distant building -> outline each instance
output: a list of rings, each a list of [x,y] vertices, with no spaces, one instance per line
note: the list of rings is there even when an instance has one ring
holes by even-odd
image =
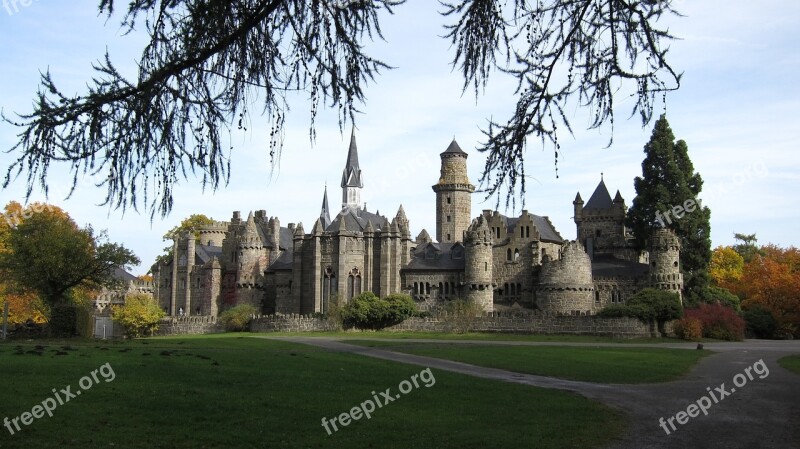
[[[121,305],[125,303],[125,296],[136,293],[153,294],[153,282],[143,280],[129,273],[125,270],[121,268],[115,268],[113,275],[118,284],[113,287],[103,287],[101,291],[94,301],[94,307],[97,312],[110,312],[110,305]]]
[[[574,202],[577,241],[565,241],[546,216],[534,215],[525,210],[516,218],[485,209],[478,217],[470,218],[473,187],[467,175],[467,155],[454,140],[441,155],[441,175],[435,186],[436,242],[425,229],[413,238],[402,204],[392,219],[366,209],[360,198],[364,186],[355,138],[353,134],[341,180],[342,207],[332,220],[326,187],[319,217],[307,232],[302,224],[282,226],[280,220],[261,210],[249,213],[246,220],[236,211],[229,222],[219,222],[199,231],[199,239],[187,234],[174,240],[172,260],[154,266],[154,296],[169,315],[177,315],[181,309],[193,315],[216,315],[228,307],[245,303],[254,305],[264,313],[325,313],[335,299],[343,303],[366,290],[381,296],[398,292],[410,294],[423,309],[429,309],[453,298],[467,298],[479,302],[486,311],[518,307],[558,314],[593,314],[609,303],[621,302],[641,288],[652,286],[680,292],[683,282],[678,266],[680,251],[678,240],[670,230],[657,230],[649,252],[636,252],[632,237],[624,224],[626,205],[618,191],[613,201],[602,179],[585,205],[579,193]]]

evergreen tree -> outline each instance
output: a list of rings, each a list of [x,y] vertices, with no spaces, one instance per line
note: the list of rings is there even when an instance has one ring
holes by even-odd
[[[704,293],[708,286],[708,266],[711,258],[710,225],[710,210],[697,199],[702,189],[702,178],[695,171],[688,154],[688,146],[683,140],[677,141],[663,114],[656,123],[650,141],[644,146],[645,158],[642,163],[642,177],[635,177],[634,184],[637,193],[628,212],[628,226],[632,229],[638,249],[647,249],[647,242],[655,228],[665,227],[674,230],[681,243],[681,269],[684,275],[684,293],[691,303],[708,296]]]

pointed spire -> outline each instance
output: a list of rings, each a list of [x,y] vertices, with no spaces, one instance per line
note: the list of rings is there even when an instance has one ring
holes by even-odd
[[[619,203],[624,202],[624,200],[621,195],[619,190],[617,190],[616,194],[613,201],[615,203]]]
[[[573,203],[576,204],[580,203],[581,205],[583,202],[582,198],[579,192],[576,195],[575,199]]]
[[[364,230],[365,233],[374,233],[375,229],[373,225],[371,220],[367,219],[367,224]]]
[[[609,192],[602,178],[594,192],[586,204],[585,209],[608,209],[612,207],[613,203]]]
[[[433,240],[432,239],[428,232],[424,229],[419,233],[419,234],[415,240],[419,243],[417,244],[429,243]]]
[[[315,222],[315,223],[313,227],[312,234],[317,235],[321,235],[324,231],[323,223],[322,222],[322,218],[318,218]]]
[[[399,221],[403,221],[407,222],[408,221],[403,207],[402,204],[401,204],[396,215],[396,217],[398,220]]]
[[[328,204],[327,187],[327,183],[325,186],[323,200],[320,214],[320,218],[323,228],[327,228],[331,222],[329,205]]]
[[[359,165],[357,147],[355,138],[354,127],[351,134],[351,139],[345,168],[343,174],[341,185],[342,188],[349,187],[354,187],[363,188],[363,184],[361,176],[361,170]]]

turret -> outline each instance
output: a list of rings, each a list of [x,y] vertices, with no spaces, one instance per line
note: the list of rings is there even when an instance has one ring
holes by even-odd
[[[483,310],[489,312],[493,310],[493,279],[492,236],[486,220],[483,216],[478,216],[472,223],[466,232],[464,241],[466,249],[465,268],[466,299],[474,301],[482,306]]]
[[[651,285],[655,288],[676,292],[680,295],[683,285],[683,277],[680,271],[680,242],[674,231],[666,228],[657,228],[652,233],[650,239],[650,277]]]
[[[440,178],[438,183],[431,188],[436,192],[436,237],[439,242],[450,242],[461,241],[464,237],[464,233],[470,225],[471,207],[471,195],[475,190],[475,186],[470,183],[467,172],[467,154],[459,146],[454,139],[447,149],[440,154],[441,162]]]

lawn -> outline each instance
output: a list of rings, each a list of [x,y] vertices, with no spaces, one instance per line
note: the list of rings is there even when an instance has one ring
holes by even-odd
[[[674,338],[619,338],[582,335],[546,335],[476,332],[463,334],[436,332],[402,332],[380,331],[366,331],[350,330],[352,331],[330,332],[276,333],[264,333],[252,335],[279,336],[328,337],[342,339],[419,339],[454,340],[508,341],[553,342],[598,343],[643,344],[693,343]]]
[[[246,333],[212,336],[162,338],[122,342],[66,341],[14,342],[0,344],[0,368],[4,381],[0,385],[0,417],[14,418],[30,411],[69,385],[75,396],[52,411],[54,417],[43,416],[11,435],[7,428],[0,428],[0,448],[347,448],[587,448],[600,446],[621,434],[624,426],[622,416],[607,407],[574,394],[476,378],[432,369],[436,383],[422,384],[374,412],[371,419],[361,418],[329,436],[321,424],[323,416],[330,420],[389,388],[394,395],[404,380],[410,379],[424,368],[282,342],[251,338]],[[81,391],[80,383],[92,386]],[[68,396],[61,391],[58,395],[63,400]]]
[[[778,363],[784,368],[797,374],[800,374],[800,354],[786,356],[778,360]]]
[[[432,343],[407,343],[383,341],[348,340],[347,343],[373,347],[380,347],[400,352],[445,359],[517,372],[574,380],[607,383],[651,383],[672,381],[684,376],[701,358],[709,355],[711,351],[661,348],[645,348],[632,346],[618,347],[521,346]]]

